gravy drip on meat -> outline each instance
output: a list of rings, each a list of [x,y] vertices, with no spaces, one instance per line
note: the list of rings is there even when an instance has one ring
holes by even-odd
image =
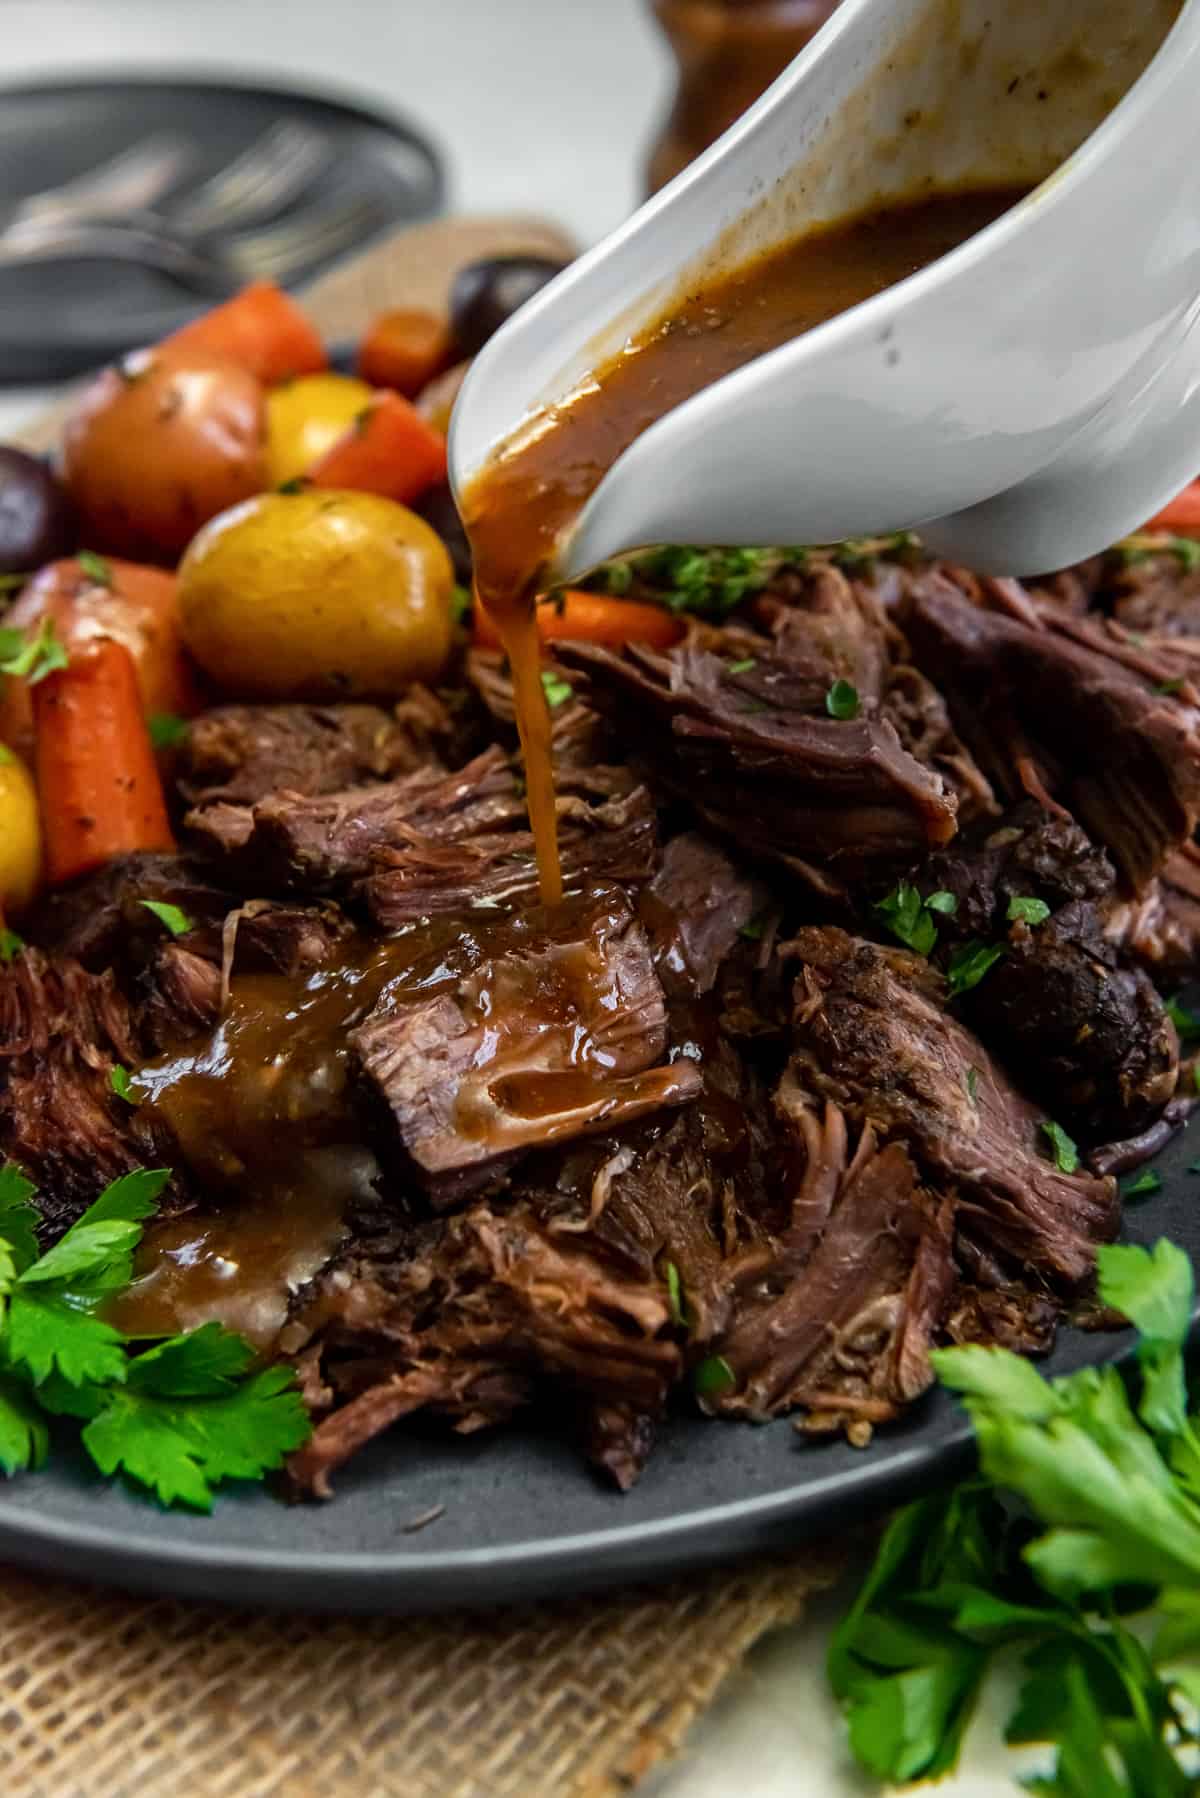
[[[554,905],[561,896],[548,707],[541,686],[534,604],[558,541],[615,461],[643,431],[686,399],[729,373],[928,266],[1006,212],[1023,196],[1020,190],[986,190],[938,194],[880,210],[792,241],[687,292],[667,313],[584,381],[568,399],[528,420],[495,454],[464,495],[463,512],[475,559],[477,594],[501,635],[511,666],[543,902]]]
[[[503,1010],[518,1012],[527,1037],[553,1032],[570,1040],[569,1065],[551,1073],[512,1067],[502,1029],[486,1032],[483,1064],[495,1063],[486,1087],[506,1114],[531,1120],[599,1095],[613,1076],[612,1058],[585,1026],[585,994],[601,979],[597,1002],[604,1011],[619,1006],[577,934],[578,918],[606,894],[620,914],[626,901],[611,888],[565,900],[550,923],[543,913],[429,920],[391,938],[350,942],[334,966],[292,975],[265,973],[234,976],[223,1016],[212,1031],[135,1070],[145,1115],[165,1125],[190,1170],[215,1200],[210,1210],[150,1227],[139,1255],[134,1283],[111,1307],[112,1321],[130,1335],[160,1335],[217,1319],[269,1350],[286,1320],[290,1294],[324,1266],[343,1234],[343,1221],[355,1200],[367,1198],[377,1163],[363,1147],[363,1127],[351,1090],[349,1034],[375,1007],[393,998],[399,1004],[455,990],[474,1015],[487,1021]],[[486,1134],[491,1125],[464,1097],[456,1124],[465,1136]],[[552,930],[548,957],[527,951]]]

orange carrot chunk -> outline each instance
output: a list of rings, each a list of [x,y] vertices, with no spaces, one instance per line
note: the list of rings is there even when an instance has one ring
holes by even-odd
[[[1187,487],[1148,523],[1145,529],[1168,531],[1181,535],[1200,535],[1200,480],[1196,480]]]
[[[320,372],[328,366],[328,358],[321,337],[297,303],[271,281],[256,281],[226,302],[189,323],[165,340],[166,345],[222,356],[248,370],[267,386],[303,375]]]
[[[356,368],[360,376],[375,386],[394,390],[408,398],[415,398],[427,384],[446,369],[454,359],[455,350],[448,323],[435,313],[419,309],[398,309],[376,317],[360,346]]]
[[[121,855],[141,851],[168,850],[174,847],[161,781],[143,713],[136,668],[128,649],[112,639],[103,639],[72,657],[67,667],[46,677],[33,687],[37,783],[42,817],[46,879],[52,885],[68,881]]]
[[[679,640],[683,629],[677,617],[663,607],[569,588],[536,608],[539,637],[545,644],[560,641],[582,641],[619,648],[630,642],[665,649]],[[474,606],[474,638],[480,646],[499,647],[500,639],[494,625],[477,599]]]
[[[349,431],[335,443],[310,471],[311,482],[318,487],[370,492],[407,505],[446,477],[446,440],[398,393],[381,393],[367,406]]]

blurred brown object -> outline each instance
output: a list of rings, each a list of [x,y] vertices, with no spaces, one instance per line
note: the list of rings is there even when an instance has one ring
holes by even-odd
[[[715,140],[757,99],[829,18],[839,0],[652,0],[653,10],[676,55],[680,73],[673,106],[661,136],[653,150],[647,172],[648,192],[656,192]]]

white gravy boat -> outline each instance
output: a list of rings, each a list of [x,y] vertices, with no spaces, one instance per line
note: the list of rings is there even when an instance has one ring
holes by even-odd
[[[926,190],[1040,183],[1024,202],[939,262],[705,389],[654,424],[620,457],[559,547],[559,574],[572,579],[610,556],[660,542],[762,545],[829,541],[917,527],[931,548],[986,570],[1024,575],[1073,562],[1134,529],[1200,470],[1200,207],[1200,0],[849,0],[755,107],[692,167],[520,311],[479,354],[460,395],[449,438],[452,481],[459,492],[519,423],[565,400],[639,329],[658,320],[687,282],[823,225]]]

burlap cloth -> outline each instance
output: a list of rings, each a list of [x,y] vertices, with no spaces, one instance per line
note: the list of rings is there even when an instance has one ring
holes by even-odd
[[[603,1798],[630,1791],[651,1768],[678,1748],[690,1724],[761,1635],[798,1617],[808,1594],[831,1584],[842,1564],[838,1552],[826,1548],[799,1558],[695,1575],[662,1588],[494,1614],[396,1620],[267,1615],[115,1594],[11,1570],[0,1579],[0,1798],[405,1798]],[[453,269],[481,255],[566,250],[561,233],[535,219],[442,221],[405,232],[325,277],[309,294],[310,309],[331,341],[352,339],[372,314],[389,305],[442,306]],[[39,448],[55,441],[62,412],[58,409],[23,435]]]

